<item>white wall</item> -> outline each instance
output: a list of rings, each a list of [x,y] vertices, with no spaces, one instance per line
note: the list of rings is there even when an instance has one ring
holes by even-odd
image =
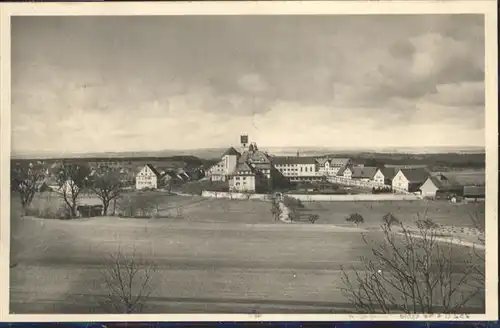
[[[421,187],[419,188],[422,192],[422,196],[427,197],[435,197],[438,189],[430,179],[427,179]]]
[[[256,187],[255,184],[255,177],[253,176],[234,176],[229,179],[229,188],[230,190],[241,191],[247,191],[254,192]]]
[[[415,195],[380,194],[370,194],[348,195],[322,195],[314,194],[310,195],[300,194],[284,194],[286,196],[308,202],[317,201],[389,201],[412,200],[418,200],[422,198]],[[208,198],[243,200],[269,200],[269,196],[266,194],[253,194],[235,193],[203,191],[201,196]]]
[[[394,177],[392,181],[392,185],[393,189],[400,190],[408,191],[409,186],[409,182],[406,178],[402,172],[403,171],[398,171],[396,175]]]
[[[157,189],[157,177],[154,173],[149,167],[145,166],[144,167],[137,175],[136,178],[136,189],[139,190],[147,188]]]
[[[377,170],[373,178],[373,181],[376,183],[380,184],[384,184],[385,179],[383,173],[379,170]]]
[[[242,200],[268,200],[269,196],[266,194],[243,193],[234,192],[228,193],[230,192],[222,192],[206,191],[202,191],[202,192],[201,196],[207,198],[225,199]]]
[[[295,194],[287,194],[286,196],[301,200],[302,201],[386,201],[409,200],[417,200],[422,198],[416,195],[409,195],[387,194],[368,194],[346,195],[317,195]]]

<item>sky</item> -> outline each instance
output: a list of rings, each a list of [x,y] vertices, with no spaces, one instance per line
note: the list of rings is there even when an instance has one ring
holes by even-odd
[[[245,133],[261,147],[394,147],[485,146],[484,53],[484,21],[482,15],[357,15],[283,16],[242,16],[12,17],[12,104],[12,151],[17,153],[42,152],[71,153],[225,147],[238,144],[240,134]]]

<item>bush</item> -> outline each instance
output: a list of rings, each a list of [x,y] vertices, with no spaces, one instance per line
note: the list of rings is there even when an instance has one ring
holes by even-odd
[[[71,217],[71,213],[65,204],[61,202],[61,200],[56,197],[51,197],[51,193],[46,195],[40,196],[34,199],[32,203],[28,207],[24,209],[24,215],[31,216],[40,218],[51,219],[68,219]]]
[[[418,219],[416,222],[418,228],[420,229],[424,229],[428,230],[437,229],[440,227],[437,223],[433,222],[431,219],[427,218],[423,219]]]
[[[352,213],[345,219],[347,222],[351,222],[356,224],[357,225],[364,222],[364,218],[358,213]]]
[[[132,195],[124,198],[120,206],[119,212],[119,216],[123,217],[134,218],[134,217],[149,218],[158,217],[160,212],[159,206],[161,202],[161,198],[162,194],[149,194],[145,195],[138,194],[140,195]]]
[[[285,196],[283,200],[283,203],[291,210],[297,209],[300,208],[304,208],[304,206],[300,199],[293,198],[291,197]]]

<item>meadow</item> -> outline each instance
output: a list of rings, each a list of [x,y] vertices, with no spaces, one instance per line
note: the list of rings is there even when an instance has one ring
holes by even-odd
[[[102,271],[109,263],[106,257],[118,250],[136,256],[147,263],[153,263],[158,267],[153,276],[154,290],[144,311],[150,313],[350,313],[356,310],[341,292],[343,285],[340,278],[341,266],[361,268],[359,256],[370,256],[371,250],[362,240],[361,233],[369,230],[371,240],[382,243],[382,234],[369,228],[381,225],[383,215],[390,211],[402,221],[411,221],[416,213],[427,210],[429,217],[442,224],[469,227],[468,213],[478,212],[484,214],[483,204],[452,204],[445,202],[353,202],[305,203],[305,212],[321,215],[316,224],[280,224],[273,221],[268,203],[255,200],[220,200],[161,194],[159,207],[164,216],[156,219],[142,219],[111,217],[80,218],[72,220],[43,219],[17,215],[19,208],[14,198],[12,204],[11,271],[10,276],[11,298],[10,311],[16,313],[102,313],[103,285]],[[366,222],[358,227],[345,222],[345,216],[356,211],[364,216]],[[460,272],[464,249],[458,248],[454,254],[455,272]],[[58,199],[46,195],[35,200],[43,204],[45,196],[53,206],[58,206]],[[478,299],[472,303],[472,312],[480,312],[485,306]],[[85,198],[84,203],[99,203],[95,198]]]

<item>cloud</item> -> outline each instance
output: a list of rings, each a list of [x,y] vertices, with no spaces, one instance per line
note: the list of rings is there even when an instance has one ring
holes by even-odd
[[[254,94],[258,94],[262,92],[267,90],[268,87],[267,84],[259,74],[251,73],[253,74],[246,74],[241,77],[238,81],[238,83],[243,90],[250,93]]]
[[[484,24],[481,15],[370,15],[348,16],[329,16],[187,17],[110,17],[103,19],[93,17],[15,18],[12,23],[12,109],[13,147],[21,149],[102,149],[147,147],[164,148],[224,146],[245,130],[264,144],[354,145],[365,144],[450,142],[484,144],[484,112]],[[461,137],[452,137],[453,129],[460,130]],[[422,137],[424,127],[434,132]]]

